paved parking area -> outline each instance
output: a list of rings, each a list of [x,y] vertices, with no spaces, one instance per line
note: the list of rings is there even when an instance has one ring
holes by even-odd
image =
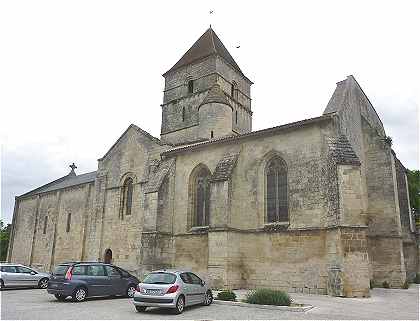
[[[304,319],[308,320],[319,319],[394,319],[419,320],[419,290],[416,285],[407,290],[373,289],[371,298],[361,299],[350,299],[313,295],[292,295],[296,302],[314,305],[314,308],[306,312],[282,312],[269,310],[213,304],[208,307],[199,306],[186,309],[182,315],[172,315],[169,311],[158,309],[151,309],[144,313],[137,313],[129,299],[125,298],[119,298],[113,299],[109,298],[93,299],[81,303],[65,302],[57,302],[53,296],[47,294],[46,290],[30,289],[3,290],[0,295],[1,319],[87,319],[91,320],[108,319],[140,320],[145,319],[178,319],[201,320],[240,319]]]

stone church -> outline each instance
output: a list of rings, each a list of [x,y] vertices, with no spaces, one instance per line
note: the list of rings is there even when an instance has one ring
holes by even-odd
[[[140,276],[148,271],[161,268],[190,268],[204,277],[214,288],[244,288],[267,287],[289,291],[351,297],[369,296],[370,281],[379,284],[386,281],[393,287],[401,287],[406,280],[411,280],[419,270],[419,246],[409,204],[406,171],[391,147],[391,142],[376,111],[353,76],[340,81],[321,116],[252,132],[251,81],[242,71],[211,27],[193,45],[172,68],[163,74],[165,82],[160,140],[135,125],[131,125],[99,160],[97,171],[76,175],[74,163],[69,174],[20,196],[16,197],[8,260],[49,271],[61,262],[72,260],[88,260],[112,262]]]

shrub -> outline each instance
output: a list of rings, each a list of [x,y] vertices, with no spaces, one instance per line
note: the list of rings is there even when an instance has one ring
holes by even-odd
[[[221,290],[217,295],[216,299],[226,301],[235,301],[236,299],[236,295],[233,291],[229,290]]]
[[[245,300],[245,302],[253,304],[271,305],[284,306],[289,306],[292,301],[288,294],[285,291],[266,289],[257,289],[247,293]]]
[[[383,288],[388,288],[386,289],[390,288],[390,286],[388,282],[386,281],[385,280],[382,284]]]
[[[406,280],[402,286],[403,289],[408,289],[409,287],[409,282]]]
[[[416,273],[416,276],[414,280],[414,283],[419,284],[420,284],[420,273]]]

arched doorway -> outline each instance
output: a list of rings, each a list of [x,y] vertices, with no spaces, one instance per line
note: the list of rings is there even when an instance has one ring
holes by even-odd
[[[109,248],[105,250],[104,257],[104,263],[111,264],[112,262],[112,250]]]

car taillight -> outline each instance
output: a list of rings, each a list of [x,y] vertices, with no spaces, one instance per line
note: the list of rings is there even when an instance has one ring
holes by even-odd
[[[72,276],[73,267],[70,267],[67,271],[65,277],[65,279],[70,280],[71,280]]]
[[[136,292],[141,292],[142,289],[141,288],[139,285],[139,283],[136,287]]]
[[[174,285],[172,286],[168,289],[166,293],[168,294],[173,293],[174,293],[178,290],[179,286],[180,285]]]

